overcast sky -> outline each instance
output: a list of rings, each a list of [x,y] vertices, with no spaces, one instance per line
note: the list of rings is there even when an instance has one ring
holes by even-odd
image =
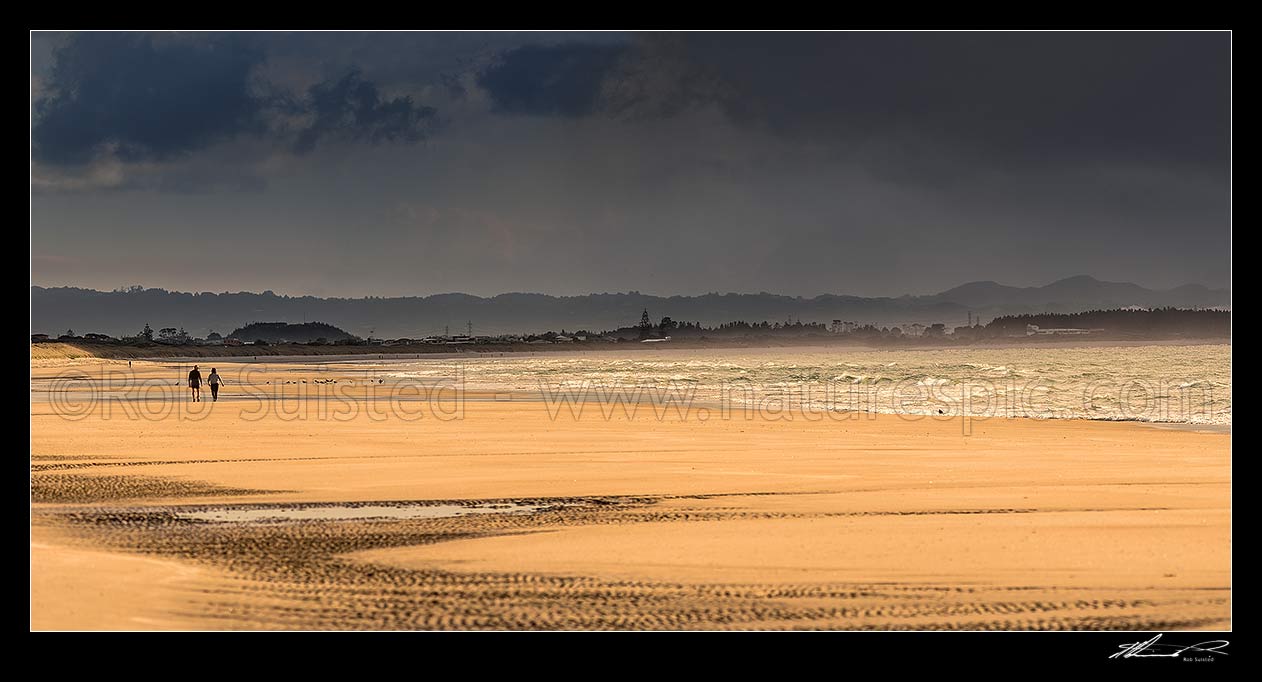
[[[1230,274],[1230,35],[1226,33],[918,33],[728,34],[356,33],[48,34],[32,34],[32,283],[105,289],[134,284],[189,291],[253,291],[344,296],[526,291],[561,294],[635,290],[663,295],[718,291],[876,295],[933,292],[983,278],[1026,287],[1081,273],[1162,288],[1192,282],[1226,287]]]

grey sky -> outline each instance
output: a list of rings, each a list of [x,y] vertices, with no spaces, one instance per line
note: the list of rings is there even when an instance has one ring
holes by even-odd
[[[133,283],[192,291],[257,290],[343,296],[530,291],[559,294],[635,290],[660,294],[741,291],[891,295],[937,291],[978,278],[1031,286],[1078,273],[1163,288],[1191,282],[1223,287],[1229,282],[1230,35],[1225,33],[951,34],[916,33],[746,34],[221,34],[33,34],[32,283],[109,289]]]

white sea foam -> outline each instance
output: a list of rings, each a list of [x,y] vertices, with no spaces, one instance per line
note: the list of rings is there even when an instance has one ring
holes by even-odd
[[[861,410],[923,414],[957,411],[984,416],[1061,417],[1231,425],[1231,357],[1228,345],[1070,348],[1042,347],[906,350],[802,349],[694,349],[530,355],[459,359],[466,387],[539,393],[541,386],[578,390],[584,387],[684,386],[697,402],[755,403],[768,395],[832,410],[859,409],[840,402],[856,394],[864,396]],[[450,376],[456,359],[405,361],[381,375],[424,380]],[[832,402],[820,401],[827,388],[833,390]]]

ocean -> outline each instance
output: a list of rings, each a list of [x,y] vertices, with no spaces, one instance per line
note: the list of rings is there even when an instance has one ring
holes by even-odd
[[[466,388],[533,394],[545,401],[638,401],[715,406],[741,414],[753,409],[767,415],[798,412],[869,412],[914,415],[1096,419],[1231,426],[1231,347],[1225,344],[1080,347],[1034,346],[981,348],[897,350],[828,348],[703,349],[518,353],[389,363],[386,373],[400,379],[438,380],[458,375]]]

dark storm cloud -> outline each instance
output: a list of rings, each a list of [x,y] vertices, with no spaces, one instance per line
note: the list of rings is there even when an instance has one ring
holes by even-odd
[[[642,36],[631,48],[567,45],[552,47],[527,46],[511,52],[478,79],[503,111],[570,116],[589,114],[670,114],[704,105],[718,106],[734,122],[816,142],[840,143],[851,157],[879,156],[877,165],[901,166],[901,173],[956,173],[962,164],[1030,164],[1107,161],[1191,164],[1222,172],[1229,147],[1230,40],[1225,35],[1197,33],[793,33],[697,33]]]
[[[218,34],[193,42],[126,33],[90,33],[74,35],[58,52],[44,95],[34,102],[35,119],[33,139],[37,159],[51,164],[77,164],[89,161],[101,145],[117,144],[116,155],[123,160],[164,159],[202,148],[220,139],[262,128],[261,113],[264,102],[250,92],[249,71],[263,60],[262,52],[237,36]]]
[[[1222,168],[1227,157],[1229,134],[1230,42],[1221,34],[1000,33],[892,34],[865,33],[840,35],[725,36],[709,34],[691,36],[685,47],[686,58],[723,73],[735,95],[723,103],[736,118],[763,122],[778,129],[813,134],[832,133],[855,140],[871,133],[941,143],[952,150],[973,151],[1002,161],[1040,164],[1049,159],[1124,159],[1145,163],[1187,163]]]
[[[975,279],[1034,286],[1079,273],[1155,287],[1230,283],[1230,34],[1166,33],[799,33],[602,35],[297,33],[134,37],[86,53],[94,38],[60,36],[32,49],[32,88],[38,149],[32,169],[32,253],[40,259],[34,282],[113,288],[144,272],[143,284],[219,290],[223,286],[341,295],[525,291],[560,293],[637,289],[667,294],[718,290],[881,295],[938,291]],[[247,61],[229,80],[240,107],[208,101],[185,122],[152,121],[182,134],[138,129],[127,117],[134,102],[173,96],[171,85],[115,53],[140,53],[146,39],[156,60],[181,44],[204,60]],[[88,163],[72,163],[99,147],[106,153]],[[105,98],[97,80],[125,93]]]
[[[305,151],[327,136],[373,142],[418,141],[435,119],[434,110],[405,96],[382,96],[375,73],[402,89],[438,85],[448,98],[463,99],[474,82],[487,94],[494,112],[575,118],[594,114],[639,117],[671,116],[699,107],[717,107],[734,123],[834,147],[836,153],[868,162],[876,171],[908,177],[954,175],[963,164],[995,166],[1118,160],[1155,165],[1190,164],[1222,173],[1229,145],[1230,38],[1222,34],[1188,33],[747,33],[647,34],[626,42],[622,36],[581,37],[582,42],[511,45],[532,36],[457,34],[330,34],[156,36],[118,33],[75,34],[54,55],[55,64],[34,107],[36,158],[50,164],[83,163],[102,145],[114,145],[119,160],[167,159],[246,132],[297,133],[294,148]],[[338,66],[338,75],[309,80],[290,95],[287,86],[251,78],[260,65],[271,66],[273,52],[285,64],[324,62]],[[310,119],[277,127],[276,114]],[[472,70],[472,80],[463,80],[454,70],[460,62]],[[489,64],[476,65],[480,55],[494,55]]]
[[[607,76],[628,50],[625,46],[575,43],[567,43],[553,46],[527,45],[506,52],[493,64],[478,75],[477,84],[489,93],[498,111],[513,114],[553,115],[575,117],[593,113],[600,100],[601,90]]]
[[[384,142],[416,142],[423,139],[435,116],[433,107],[418,106],[409,96],[383,100],[375,84],[364,80],[360,71],[352,71],[338,80],[319,83],[309,90],[309,108],[314,118],[313,122],[300,132],[295,143],[295,150],[301,153],[310,152],[321,137],[338,136],[348,139],[368,141],[376,144]]]
[[[234,33],[186,36],[115,33],[74,34],[55,52],[54,65],[34,106],[33,140],[36,160],[56,167],[88,164],[104,150],[119,162],[166,161],[245,134],[275,139],[301,153],[309,152],[323,138],[373,143],[394,142],[412,143],[423,139],[435,116],[434,108],[418,105],[409,96],[386,97],[357,68],[310,86],[304,96],[296,96],[282,86],[256,78],[255,70],[268,59],[263,41]],[[295,126],[286,122],[296,119],[304,122]]]

